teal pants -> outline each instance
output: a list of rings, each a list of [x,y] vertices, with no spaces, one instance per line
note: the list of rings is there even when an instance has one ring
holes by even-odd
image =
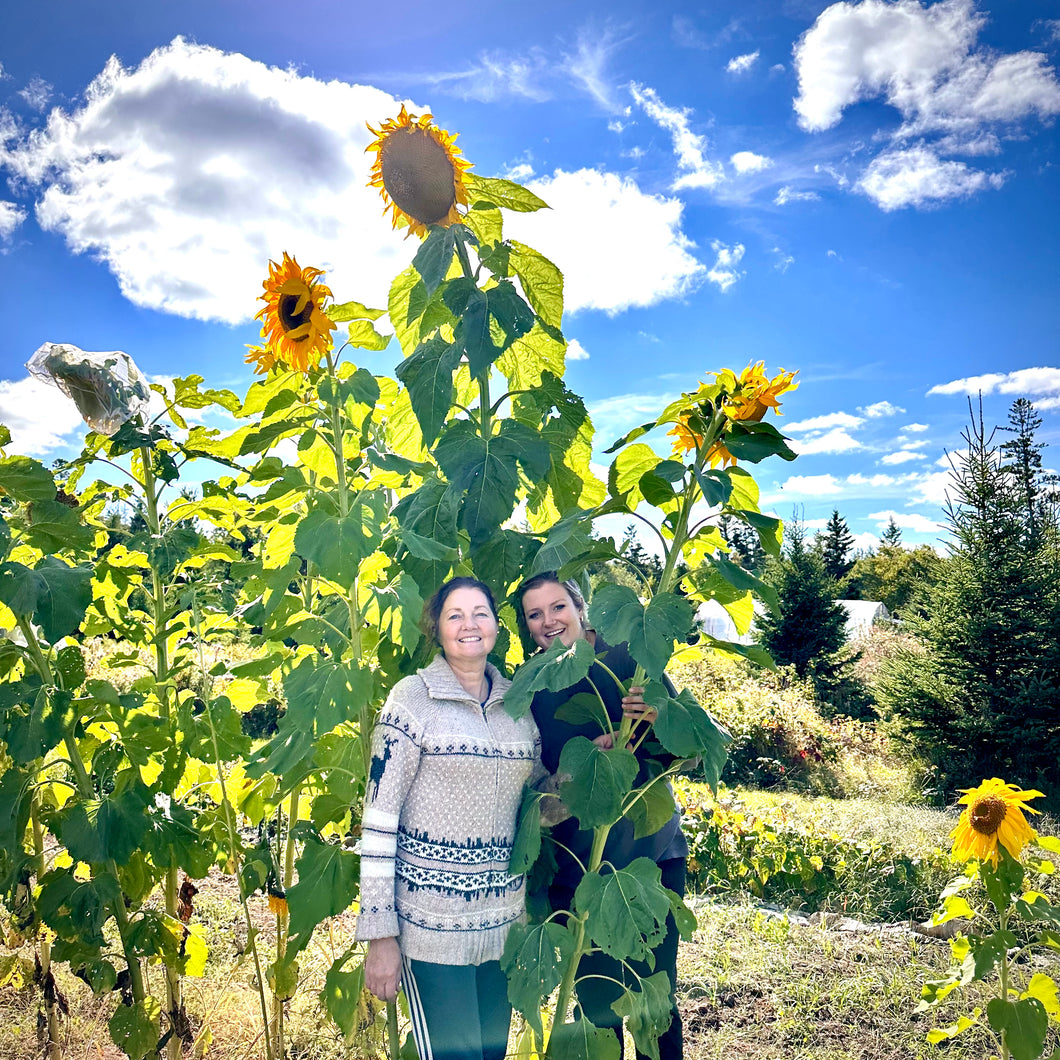
[[[457,966],[433,964],[402,957],[402,985],[409,1005],[413,1034],[420,1060],[502,1060],[506,1053],[512,1012],[507,996],[507,980],[497,960],[475,966],[465,965]]]

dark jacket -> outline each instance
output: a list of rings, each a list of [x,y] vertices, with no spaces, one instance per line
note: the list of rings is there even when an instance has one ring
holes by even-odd
[[[549,773],[556,773],[563,747],[573,736],[583,736],[591,740],[601,733],[599,725],[591,722],[574,724],[555,717],[556,711],[575,695],[582,692],[594,694],[590,679],[603,697],[609,717],[616,730],[622,721],[622,692],[599,663],[594,663],[586,679],[560,692],[542,691],[534,694],[532,712],[540,732],[542,763]],[[635,840],[633,823],[624,817],[611,828],[604,852],[604,859],[621,869],[639,857],[647,857],[656,862],[688,856],[688,846],[681,829],[681,815],[679,809],[657,833]],[[574,817],[552,828],[558,868],[554,884],[574,888],[583,874],[578,863],[565,848],[569,848],[584,865],[588,862],[594,832],[580,829]],[[637,667],[625,643],[611,648],[597,635],[596,654],[621,681],[629,682]],[[645,764],[649,757],[668,766],[674,758],[654,744],[654,752],[647,746],[654,743],[649,736],[637,751],[642,770],[637,779],[638,786],[650,776]],[[676,691],[665,674],[663,681],[672,696]]]

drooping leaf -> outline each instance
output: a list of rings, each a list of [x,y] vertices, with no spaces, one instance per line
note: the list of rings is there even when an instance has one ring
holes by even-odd
[[[593,942],[614,958],[621,960],[646,958],[665,933],[666,918],[670,912],[670,901],[661,883],[661,872],[658,865],[649,858],[639,857],[623,868],[585,874],[575,891],[575,908],[580,913],[587,913],[586,930]]]
[[[991,1027],[999,1033],[1004,1032],[1004,1041],[1013,1060],[1038,1060],[1048,1032],[1048,1016],[1040,1000],[1032,997],[1013,1002],[995,997],[987,1003],[986,1010]]]
[[[397,376],[408,388],[410,400],[422,433],[424,444],[429,447],[436,441],[452,405],[453,395],[453,375],[461,359],[461,349],[438,336],[433,336],[416,348],[413,354],[398,365]]]
[[[536,321],[534,312],[518,293],[511,281],[503,280],[495,287],[490,288],[486,293],[489,313],[497,321],[505,335],[504,349],[509,347],[514,341],[530,332]]]
[[[653,727],[654,735],[670,753],[682,758],[701,756],[705,780],[712,788],[716,787],[727,756],[726,749],[731,739],[699,704],[690,690],[683,688],[676,698],[670,697],[662,683],[651,680],[645,688],[644,700],[659,712]]]
[[[539,856],[541,845],[541,814],[540,809],[541,793],[528,788],[523,792],[509,866],[509,872],[515,874],[526,874]]]
[[[296,862],[298,881],[286,892],[290,913],[288,954],[293,957],[309,943],[314,928],[326,918],[343,912],[358,894],[359,857],[337,845],[325,842],[313,834],[306,835],[302,852]]]
[[[92,571],[90,567],[71,566],[57,556],[46,556],[38,562],[33,572],[37,580],[37,603],[32,616],[50,643],[54,643],[76,630],[83,620],[92,598]]]
[[[672,819],[676,808],[673,795],[668,785],[662,782],[656,782],[647,787],[642,796],[624,813],[634,824],[634,838],[639,839],[654,834]]]
[[[724,444],[731,454],[739,460],[756,463],[774,455],[778,456],[787,461],[793,461],[797,455],[786,443],[784,436],[772,425],[766,423],[732,422],[729,430],[724,437]]]
[[[685,640],[692,627],[695,607],[685,598],[671,593],[656,594],[644,607],[631,587],[609,584],[601,587],[594,595],[590,609],[590,622],[609,643],[628,642],[630,653],[652,678],[659,679],[673,652],[674,640]]]
[[[202,713],[195,715],[190,702],[180,705],[179,723],[185,739],[185,749],[190,758],[213,764],[240,761],[250,752],[251,739],[242,732],[242,717],[233,707],[228,696],[219,696],[208,703]]]
[[[362,962],[351,969],[345,968],[352,951],[347,951],[344,955],[334,962],[328,970],[323,988],[318,996],[326,1011],[347,1039],[352,1039],[355,1032],[360,1029],[360,1014],[361,998],[364,988],[364,967]]]
[[[56,495],[56,488],[52,474],[39,461],[23,455],[0,458],[0,488],[18,501],[27,502],[52,501]]]
[[[148,996],[142,1000],[129,1005],[119,1005],[109,1021],[108,1026],[112,1042],[131,1060],[142,1060],[147,1054],[155,1051],[159,1039],[160,1029],[161,1005],[153,996]]]
[[[615,748],[605,751],[583,736],[575,736],[565,744],[560,756],[559,771],[570,775],[571,780],[560,785],[560,795],[564,803],[578,820],[581,828],[589,829],[614,823],[621,816],[623,799],[629,794],[638,771],[636,756],[626,748]]]
[[[620,1060],[621,1052],[619,1040],[614,1031],[608,1028],[598,1028],[583,1016],[573,1022],[556,1023],[552,1029],[549,1041],[548,1056],[553,1060]]]
[[[545,323],[554,328],[559,328],[562,322],[563,298],[563,274],[551,261],[532,248],[516,241],[511,241],[511,264],[531,305]]]
[[[429,295],[434,293],[444,280],[452,264],[456,245],[456,226],[432,226],[427,237],[421,244],[413,260],[413,266],[419,274]]]
[[[709,556],[709,561],[721,576],[737,589],[745,592],[750,590],[761,599],[777,614],[780,609],[779,600],[775,589],[748,571],[719,554]]]
[[[530,709],[534,693],[540,690],[560,691],[578,682],[587,675],[595,659],[593,647],[582,637],[569,648],[564,647],[558,640],[545,652],[536,654],[527,659],[516,672],[511,686],[504,696],[504,709],[515,719],[523,718]]]
[[[670,997],[671,984],[666,970],[640,979],[639,990],[627,989],[612,1005],[613,1010],[626,1021],[626,1026],[634,1040],[638,1053],[656,1060],[660,1059],[658,1039],[668,1029],[672,1018],[672,1007]]]
[[[55,819],[56,834],[75,860],[90,863],[99,863],[113,858],[119,865],[126,862],[139,845],[148,826],[146,814],[146,799],[142,788],[133,786],[119,793],[114,793],[101,799],[83,799],[62,811]]]
[[[489,585],[498,597],[506,597],[511,586],[525,577],[533,558],[541,546],[537,539],[515,530],[501,529],[473,553],[472,560],[476,575]]]
[[[500,963],[508,978],[508,998],[514,1008],[523,1014],[540,1036],[543,1032],[540,1014],[541,1004],[561,982],[564,968],[575,952],[575,940],[567,929],[553,921],[533,925],[515,924],[509,932]]]
[[[94,539],[94,530],[82,522],[78,513],[57,500],[33,501],[28,507],[29,523],[24,533],[24,541],[44,552],[51,553],[66,549],[84,549],[90,547]]]
[[[386,310],[369,308],[357,301],[349,301],[344,303],[328,305],[324,311],[329,318],[337,324],[360,319],[376,320],[384,314]]]

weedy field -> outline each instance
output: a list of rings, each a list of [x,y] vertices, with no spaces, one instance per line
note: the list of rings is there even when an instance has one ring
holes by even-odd
[[[758,822],[773,821],[775,827],[757,833],[759,853],[782,865],[795,837],[833,837],[833,850],[844,851],[858,870],[838,875],[826,889],[804,887],[801,894],[790,880],[765,899],[749,893],[746,880],[713,881],[692,899],[699,923],[693,940],[681,944],[678,967],[680,1001],[689,1060],[739,1057],[754,1060],[927,1060],[944,1055],[949,1060],[977,1060],[991,1054],[987,1035],[973,1028],[942,1047],[926,1041],[928,1030],[949,1020],[940,1013],[916,1013],[923,982],[942,977],[952,960],[949,941],[919,933],[908,918],[886,922],[873,917],[886,902],[930,915],[942,885],[960,869],[941,854],[956,818],[953,812],[866,799],[836,799],[748,789],[724,790],[718,803],[704,786],[685,782],[678,791],[691,819],[704,807]],[[255,1060],[261,1053],[259,1004],[251,963],[242,959],[247,934],[232,878],[216,874],[197,882],[191,922],[200,926],[209,951],[203,976],[188,980],[188,1005],[196,1035],[192,1056],[234,1060]],[[329,967],[352,941],[353,915],[348,913],[328,921],[302,962],[301,981],[287,1012],[291,1056],[303,1060],[365,1060],[386,1054],[370,1008],[362,1008],[363,1024],[350,1040],[323,1015],[318,999]],[[117,1000],[98,1002],[87,985],[62,970],[57,982],[66,1006],[64,1055],[76,1060],[119,1060],[106,1025]],[[17,950],[0,963],[9,979],[0,991],[0,1055],[6,1060],[33,1060],[40,1055],[37,987],[19,971]],[[252,904],[252,925],[266,937],[276,929],[265,899]],[[925,867],[893,882],[898,862]],[[974,984],[961,1009],[986,1004]],[[1056,976],[1060,961],[1040,959],[1042,972]]]

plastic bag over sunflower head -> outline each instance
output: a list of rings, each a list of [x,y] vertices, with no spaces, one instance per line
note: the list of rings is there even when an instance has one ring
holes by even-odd
[[[147,411],[150,399],[150,391],[147,382],[129,355],[121,351],[87,352],[71,344],[43,343],[25,365],[32,376],[56,386],[74,401],[85,422],[95,431],[110,436],[126,421]]]

